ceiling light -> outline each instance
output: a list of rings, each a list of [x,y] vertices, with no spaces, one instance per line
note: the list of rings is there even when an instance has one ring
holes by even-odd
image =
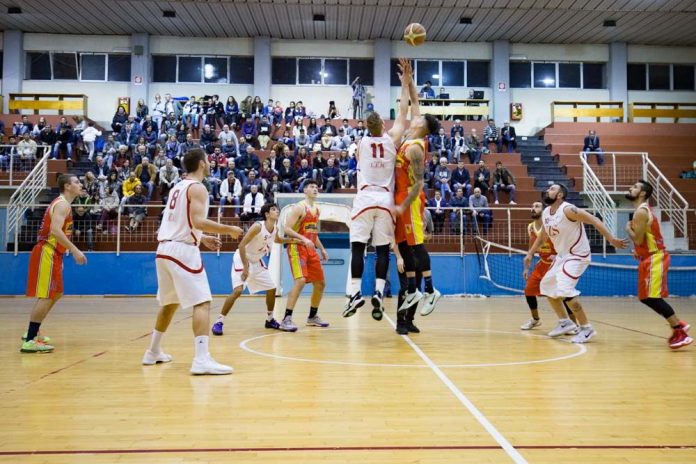
[[[616,27],[616,20],[604,20],[603,25],[603,27]]]
[[[175,18],[176,16],[176,11],[172,10],[164,10],[162,11],[164,19],[165,18]]]
[[[313,21],[318,22],[324,22],[325,20],[325,15],[323,14],[314,14],[313,17]]]
[[[10,14],[21,14],[22,12],[21,7],[11,6],[9,8],[8,6],[7,13]]]
[[[459,21],[460,24],[472,24],[472,18],[468,17],[461,17]]]

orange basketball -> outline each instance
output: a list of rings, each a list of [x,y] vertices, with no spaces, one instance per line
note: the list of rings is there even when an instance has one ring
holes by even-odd
[[[426,38],[426,30],[421,24],[417,23],[411,23],[405,29],[403,38],[409,45],[414,46],[418,46],[423,44]]]

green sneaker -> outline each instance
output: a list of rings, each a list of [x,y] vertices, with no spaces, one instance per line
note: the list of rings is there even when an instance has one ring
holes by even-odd
[[[47,344],[49,344],[52,340],[50,337],[38,334],[34,339],[38,341]],[[27,332],[25,332],[22,336],[22,341],[26,341],[27,337]]]
[[[34,339],[34,340],[27,341],[22,344],[20,351],[24,353],[49,353],[55,350],[53,346]]]

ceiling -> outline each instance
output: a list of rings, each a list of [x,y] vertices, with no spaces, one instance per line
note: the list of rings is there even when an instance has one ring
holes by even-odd
[[[420,22],[428,31],[428,40],[455,42],[479,42],[506,40],[516,43],[594,43],[625,42],[635,44],[695,46],[696,42],[696,0],[374,0],[255,0],[139,1],[117,0],[0,0],[0,30],[21,30],[27,32],[127,35],[138,32],[146,32],[152,35],[167,35],[193,37],[245,37],[266,36],[278,39],[369,40],[380,38],[399,40],[407,23]],[[21,7],[22,14],[5,14],[10,6]],[[176,11],[176,18],[163,18],[162,10]],[[313,22],[313,14],[325,14],[325,22]],[[617,27],[603,27],[603,20],[616,20]],[[471,17],[472,24],[459,24],[460,17]]]

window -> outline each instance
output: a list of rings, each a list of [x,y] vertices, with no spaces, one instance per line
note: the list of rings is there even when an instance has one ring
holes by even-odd
[[[694,85],[695,81],[694,80],[694,65],[673,65],[673,86],[674,90],[684,90],[693,91],[695,86]]]
[[[627,75],[627,82],[628,90],[646,90],[646,64],[628,64]]]
[[[102,54],[80,54],[80,80],[85,81],[106,81],[106,55]]]
[[[581,66],[580,63],[559,63],[558,68],[559,79],[558,88],[581,88],[580,70]]]
[[[525,62],[512,61],[510,64],[510,88],[531,88],[531,63]]]
[[[121,82],[130,82],[131,76],[131,55],[108,54],[108,81]]]
[[[456,86],[460,87],[465,85],[464,76],[464,62],[460,61],[442,61],[442,86]]]
[[[224,84],[228,83],[227,61],[227,57],[221,58],[205,57],[203,67],[203,78],[205,83],[215,83]]]
[[[153,57],[152,80],[155,82],[171,83],[176,82],[177,56],[172,55],[157,55]]]
[[[648,66],[649,76],[648,80],[649,84],[649,90],[670,90],[670,65],[652,65],[652,64]]]
[[[344,59],[324,59],[324,84],[329,85],[348,85],[347,79],[348,60]]]
[[[321,66],[321,59],[298,59],[298,84],[321,84],[322,77],[321,75],[322,71]]]
[[[178,58],[177,82],[181,82],[200,83],[202,80],[202,61],[201,57],[188,57],[182,56]]]
[[[440,86],[439,62],[437,61],[416,60],[416,85],[419,86],[425,85],[426,81],[430,81],[433,87]]]
[[[603,63],[583,63],[583,88],[588,89],[606,89],[606,65]]]
[[[399,71],[398,65],[400,61],[393,59],[391,60],[390,73],[390,85],[393,87],[400,87],[401,84],[397,74]]]
[[[292,85],[296,84],[297,78],[296,58],[272,58],[272,84],[277,85]]]
[[[556,63],[533,63],[534,83],[534,88],[556,88]]]
[[[230,57],[230,83],[237,84],[254,84],[254,57]]]
[[[352,83],[355,78],[359,76],[363,85],[374,85],[374,59],[349,59],[349,83]]]
[[[25,78],[32,80],[51,80],[52,76],[51,71],[51,60],[49,52],[28,52],[26,58]]]
[[[467,61],[467,87],[490,87],[490,79],[489,75],[490,65],[490,61]]]
[[[77,62],[76,53],[52,53],[52,59],[53,79],[77,80],[78,77],[77,72]]]

